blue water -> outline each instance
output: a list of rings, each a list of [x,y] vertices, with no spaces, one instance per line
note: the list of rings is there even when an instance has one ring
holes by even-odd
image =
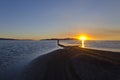
[[[10,40],[12,41],[6,40],[1,40],[0,43],[0,80],[13,80],[20,72],[21,70],[22,72],[23,68],[33,60],[41,55],[45,54],[49,52],[59,48],[56,44],[56,41],[51,41],[53,40],[49,41],[20,41]],[[120,41],[85,41],[85,47],[88,48],[103,49],[107,50],[118,51],[120,52]],[[61,44],[76,44],[81,45],[81,42],[80,41],[66,40],[64,41],[60,41]]]
[[[94,49],[103,50],[116,52],[120,52],[120,41],[108,41],[100,40],[94,41],[90,40],[92,41],[88,40],[90,41],[85,41],[85,48],[89,48]],[[61,44],[66,44],[64,45],[71,44],[75,44],[80,46],[81,48],[81,41],[73,40],[63,40],[62,39]]]
[[[3,40],[5,41],[0,41],[0,80],[13,80],[16,76],[24,67],[26,65],[31,61],[41,55],[44,54],[48,53],[48,52],[58,48],[56,44],[56,41],[13,41]]]

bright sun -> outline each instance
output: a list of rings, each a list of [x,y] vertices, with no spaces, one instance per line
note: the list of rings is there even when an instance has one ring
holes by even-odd
[[[77,39],[82,40],[86,40],[88,38],[85,36],[81,36]]]

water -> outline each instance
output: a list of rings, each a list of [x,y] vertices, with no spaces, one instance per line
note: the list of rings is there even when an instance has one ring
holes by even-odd
[[[120,52],[120,41],[88,41],[85,43],[86,47],[86,48],[90,48],[94,49],[103,50],[116,52]]]
[[[50,51],[58,48],[56,44],[56,41],[13,41],[3,40],[5,41],[0,41],[0,80],[13,80],[13,79],[24,67],[26,65],[31,61],[36,58],[43,54],[44,54]]]
[[[85,40],[84,46],[85,44],[85,48],[89,48],[94,49],[103,50],[116,52],[120,52],[120,41],[111,41],[97,40],[96,41],[94,40],[95,41],[90,40],[92,41],[88,40],[86,42]],[[62,39],[61,44],[66,44],[64,45],[71,44],[75,44],[81,46],[79,47],[83,46],[80,44],[82,44],[81,41],[73,40],[63,40]]]
[[[41,55],[45,54],[51,51],[60,48],[56,45],[56,41],[20,41],[10,40],[12,41],[5,40],[1,40],[0,43],[0,80],[12,80],[14,79],[16,75],[18,75],[23,68],[33,60]],[[104,50],[103,49],[107,50],[118,51],[120,52],[120,41],[85,41],[85,47],[90,48],[100,49]],[[81,42],[80,41],[70,40],[63,40],[59,42],[62,44],[74,44],[81,45]]]

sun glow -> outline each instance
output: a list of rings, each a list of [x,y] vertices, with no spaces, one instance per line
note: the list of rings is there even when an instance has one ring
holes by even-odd
[[[86,36],[81,36],[80,35],[79,40],[86,40],[87,39]]]
[[[85,40],[88,38],[85,36],[81,36],[77,38],[82,41],[82,43],[81,47],[84,48],[85,46]]]

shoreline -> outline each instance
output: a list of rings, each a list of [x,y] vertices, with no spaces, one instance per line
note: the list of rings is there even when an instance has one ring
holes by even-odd
[[[120,78],[120,52],[116,52],[106,51],[90,49],[84,48],[74,47],[70,47],[68,48],[60,49],[56,50],[44,55],[42,55],[34,60],[27,66],[26,67],[22,74],[20,75],[19,79],[24,80],[119,80]]]
[[[116,52],[120,53],[120,49],[116,49],[108,48],[103,48],[91,47],[85,47],[86,49],[90,49],[103,51],[107,51]]]

